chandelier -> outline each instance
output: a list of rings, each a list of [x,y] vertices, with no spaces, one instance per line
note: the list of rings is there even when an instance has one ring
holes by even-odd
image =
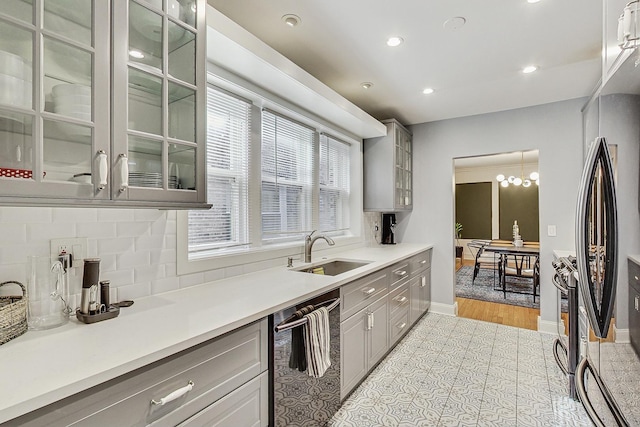
[[[495,179],[499,182],[502,187],[507,187],[510,185],[518,186],[522,185],[524,187],[530,187],[534,181],[539,186],[539,173],[536,171],[531,172],[527,178],[524,177],[524,162],[523,160],[524,154],[525,153],[521,152],[521,173],[520,178],[512,175],[507,177],[503,174],[498,174]]]

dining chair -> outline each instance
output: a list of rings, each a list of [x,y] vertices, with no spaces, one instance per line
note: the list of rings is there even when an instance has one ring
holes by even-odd
[[[530,279],[532,286],[532,292],[534,303],[536,300],[540,284],[540,267],[539,256],[527,255],[511,255],[509,256],[503,256],[500,268],[502,289],[505,299],[506,297],[507,287],[507,278],[510,277],[525,279]]]
[[[489,240],[476,239],[467,244],[474,257],[474,268],[472,282],[472,286],[475,282],[475,280],[481,268],[485,268],[493,270],[494,272],[498,269],[499,259],[493,254],[486,253],[483,248],[492,242]]]

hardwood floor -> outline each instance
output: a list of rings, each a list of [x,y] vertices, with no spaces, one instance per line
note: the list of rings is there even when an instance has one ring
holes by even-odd
[[[458,317],[462,317],[533,330],[538,330],[537,320],[541,310],[491,302],[456,297],[458,305]],[[474,260],[462,259],[456,258],[456,270],[465,265],[474,265]]]
[[[533,330],[538,330],[537,320],[540,313],[540,309],[536,309],[496,303],[463,298],[456,298],[458,305],[458,317],[468,318]]]

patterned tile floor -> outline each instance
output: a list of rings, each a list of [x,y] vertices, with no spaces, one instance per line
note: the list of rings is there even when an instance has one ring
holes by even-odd
[[[569,399],[566,379],[557,366],[552,353],[553,336],[527,330],[473,320],[428,313],[353,393],[329,422],[329,427],[376,426],[402,427],[415,426],[502,426],[509,427],[532,426],[592,426],[580,403]]]

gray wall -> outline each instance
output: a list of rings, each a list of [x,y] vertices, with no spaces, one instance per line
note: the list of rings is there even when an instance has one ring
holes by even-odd
[[[583,98],[533,107],[422,124],[411,126],[414,144],[414,182],[415,194],[413,211],[399,218],[398,234],[402,242],[429,242],[434,244],[432,275],[433,302],[444,304],[454,304],[454,215],[454,175],[453,158],[535,149],[539,150],[540,187],[539,191],[541,260],[541,320],[554,322],[556,318],[556,290],[551,281],[553,250],[574,250],[574,214],[577,192],[583,161],[581,108],[587,100]],[[557,237],[547,237],[547,225],[557,225]]]

